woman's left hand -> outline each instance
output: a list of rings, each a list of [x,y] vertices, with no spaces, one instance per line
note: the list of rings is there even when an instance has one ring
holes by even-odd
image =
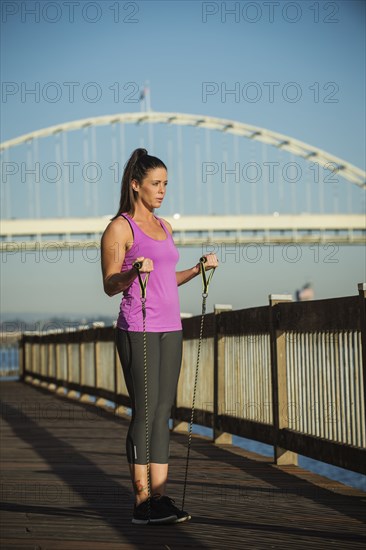
[[[212,253],[211,253],[201,256],[206,258],[206,261],[204,262],[205,270],[213,269],[218,267],[218,260],[216,255]]]

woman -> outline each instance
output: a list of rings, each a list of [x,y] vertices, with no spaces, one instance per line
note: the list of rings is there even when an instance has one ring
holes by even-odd
[[[124,167],[119,210],[106,229],[102,238],[102,265],[104,290],[110,296],[123,292],[117,326],[116,342],[132,407],[132,417],[126,441],[126,450],[135,496],[135,501],[132,522],[137,524],[181,522],[190,519],[190,515],[176,507],[173,500],[165,494],[168,474],[169,440],[169,418],[175,395],[181,365],[182,349],[182,328],[177,287],[196,277],[200,271],[200,264],[183,271],[175,272],[179,254],[174,243],[170,224],[154,215],[155,208],[160,208],[166,194],[167,178],[167,168],[161,160],[148,154],[145,149],[136,149]],[[145,306],[146,313],[145,322],[147,349],[148,425],[149,447],[147,460],[144,369],[143,318],[140,286],[135,262],[140,262],[140,273],[149,274]],[[215,254],[207,254],[205,268],[210,270],[218,265]],[[149,500],[148,479],[150,479],[151,496]]]

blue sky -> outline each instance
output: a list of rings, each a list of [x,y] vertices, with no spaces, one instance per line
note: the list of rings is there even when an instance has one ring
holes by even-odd
[[[237,120],[289,135],[323,149],[360,167],[365,168],[365,30],[365,4],[360,1],[271,3],[274,10],[272,20],[266,2],[226,2],[170,1],[106,2],[80,2],[75,8],[73,23],[66,5],[60,1],[58,11],[47,2],[2,2],[1,76],[3,83],[1,110],[1,141],[47,126],[85,117],[140,110],[139,104],[126,102],[128,90],[122,88],[130,83],[143,84],[147,79],[150,83],[153,110],[203,114]],[[313,281],[317,298],[355,294],[357,283],[365,279],[364,255],[359,247],[345,247],[337,250],[329,263],[328,250],[321,247],[319,261],[315,261],[314,250],[305,246],[297,263],[285,261],[281,250],[277,250],[274,261],[270,261],[269,250],[263,247],[260,260],[254,263],[234,255],[225,257],[211,292],[211,303],[231,303],[236,308],[265,304],[270,292],[293,292],[309,279]],[[118,298],[109,299],[102,293],[99,263],[75,254],[73,261],[65,254],[58,262],[46,261],[33,255],[7,257],[3,263],[3,311],[8,312],[40,312],[56,314],[117,313]],[[181,289],[182,310],[197,312],[200,293],[198,280]],[[202,99],[204,82],[214,83],[220,88],[232,89],[239,82],[240,97],[216,94]],[[47,101],[41,94],[49,82],[56,82],[62,94],[57,102]],[[201,250],[181,249],[181,269],[194,265]],[[102,94],[97,102],[88,101],[80,91],[90,82],[96,83]],[[248,101],[245,90],[248,83],[255,83],[263,96],[256,102]],[[295,83],[301,94],[300,101],[292,102],[283,97],[290,83]],[[22,97],[21,91],[38,85],[41,91],[38,103],[31,94]],[[76,82],[74,102],[69,101],[67,82]],[[276,82],[274,101],[270,101],[266,82]],[[39,21],[28,11],[40,5]],[[119,101],[115,101],[111,87],[117,87],[120,93]],[[224,11],[235,8],[238,12],[230,15]],[[16,200],[26,202],[26,192]],[[191,159],[184,157],[187,166]]]

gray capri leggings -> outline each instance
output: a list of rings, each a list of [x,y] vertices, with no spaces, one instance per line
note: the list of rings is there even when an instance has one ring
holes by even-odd
[[[169,332],[146,332],[147,343],[148,422],[150,462],[168,464],[170,435],[169,426],[169,419],[176,391],[181,366],[182,352],[182,330]],[[125,380],[132,406],[132,417],[126,440],[126,450],[128,462],[138,464],[146,464],[145,400],[143,344],[143,332],[126,331],[116,328],[116,343],[123,370]]]

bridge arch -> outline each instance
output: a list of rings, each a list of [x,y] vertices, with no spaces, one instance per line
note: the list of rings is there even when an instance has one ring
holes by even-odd
[[[117,123],[124,124],[158,123],[198,127],[224,132],[264,143],[293,154],[310,162],[316,162],[321,166],[341,175],[348,181],[366,189],[366,172],[350,163],[318,148],[291,137],[263,128],[236,121],[203,115],[147,111],[133,113],[124,113],[86,118],[60,124],[31,132],[10,140],[5,141],[0,144],[0,152],[35,139],[52,136],[59,133],[82,129],[87,127],[108,125]]]

